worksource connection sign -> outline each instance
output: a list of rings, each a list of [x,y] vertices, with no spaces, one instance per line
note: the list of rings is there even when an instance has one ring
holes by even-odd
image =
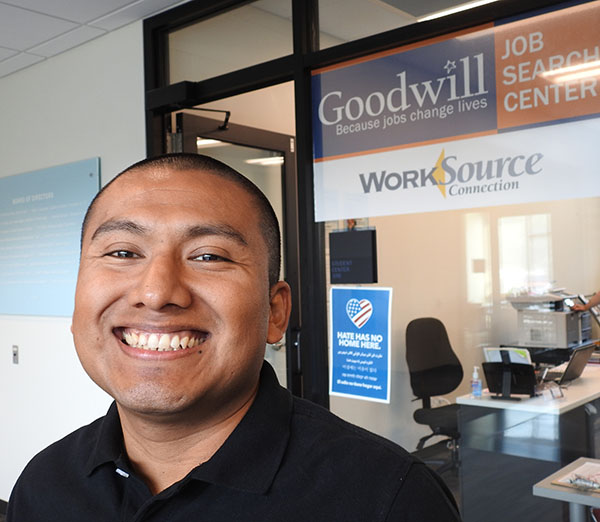
[[[315,194],[315,217],[320,221],[599,196],[597,145],[600,132],[600,0],[546,12],[529,18],[502,21],[315,71],[312,78]]]
[[[391,288],[333,287],[331,291],[330,324],[331,367],[330,394],[380,402],[390,403],[390,350]]]
[[[70,316],[72,312],[79,257],[79,240],[82,221],[87,207],[99,189],[99,157],[8,177],[0,178],[0,296],[0,314],[60,316]]]

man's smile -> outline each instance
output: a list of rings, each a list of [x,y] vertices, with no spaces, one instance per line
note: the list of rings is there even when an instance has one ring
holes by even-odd
[[[147,331],[131,328],[117,328],[114,333],[121,341],[131,347],[149,351],[172,351],[183,350],[196,347],[204,343],[208,337],[208,333],[195,330],[184,330],[170,333]]]

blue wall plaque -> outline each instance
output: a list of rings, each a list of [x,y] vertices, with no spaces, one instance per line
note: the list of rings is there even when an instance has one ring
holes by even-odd
[[[87,207],[100,188],[100,158],[94,158],[8,177],[0,178],[0,314],[59,316],[72,316],[79,257],[79,247],[81,224]]]

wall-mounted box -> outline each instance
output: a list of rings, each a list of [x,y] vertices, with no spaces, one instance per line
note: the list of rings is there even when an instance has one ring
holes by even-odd
[[[354,230],[330,233],[329,237],[330,255],[330,280],[332,284],[376,283],[378,279],[377,270],[376,232],[373,228],[366,230]]]

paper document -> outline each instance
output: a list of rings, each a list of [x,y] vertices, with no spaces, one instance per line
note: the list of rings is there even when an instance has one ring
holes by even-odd
[[[557,480],[552,482],[553,484],[592,491],[600,491],[600,463],[589,462],[583,464],[564,476]]]

